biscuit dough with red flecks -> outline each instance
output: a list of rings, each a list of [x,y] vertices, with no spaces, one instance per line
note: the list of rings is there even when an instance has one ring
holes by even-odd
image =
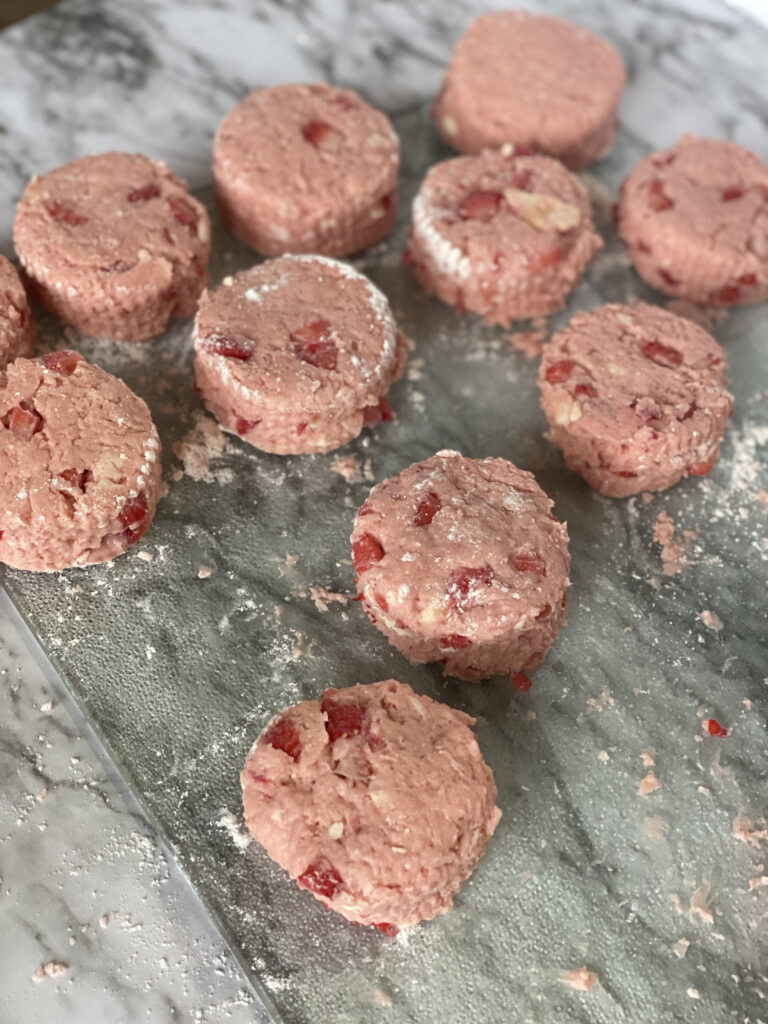
[[[650,154],[633,169],[622,186],[617,223],[638,274],[647,282],[665,293],[706,305],[723,306],[761,302],[768,298],[768,167],[756,154],[735,143],[685,135],[674,147]]]
[[[474,681],[501,674],[511,674],[536,668],[558,635],[564,619],[570,562],[566,527],[551,514],[552,503],[530,474],[501,459],[473,460],[445,450],[374,487],[357,515],[352,536],[352,552],[362,604],[372,621],[404,655],[414,662],[442,661],[446,674]]]
[[[368,279],[344,263],[316,255],[286,255],[225,279],[217,290],[203,294],[194,336],[196,382],[207,406],[223,427],[263,450],[280,454],[327,452],[352,440],[364,427],[395,418],[386,397],[393,382],[400,377],[406,357],[406,341],[398,331],[386,298]]]
[[[416,693],[406,684],[390,680],[324,692],[321,700],[304,701],[274,718],[248,755],[241,777],[246,826],[269,855],[324,904],[353,922],[372,925],[389,934],[451,910],[454,897],[480,860],[501,816],[493,775],[483,760],[468,715]]]
[[[111,560],[139,540],[152,522],[161,482],[160,443],[147,406],[121,381],[69,351],[57,351],[36,359],[18,358],[0,373],[0,561],[23,570],[54,570]]]
[[[29,306],[24,288],[12,264],[4,257],[0,255],[0,370],[19,356],[31,356],[35,345],[35,324]]]
[[[14,227],[14,245],[35,297],[63,321],[95,336],[116,340],[143,341],[163,331],[171,317],[192,317],[207,278],[207,265],[210,249],[210,224],[207,212],[165,164],[137,154],[112,152],[82,158],[31,180],[18,204]]]
[[[562,449],[567,465],[603,494],[618,497],[669,487],[685,476],[709,474],[717,459],[720,445],[732,408],[732,398],[725,388],[727,366],[725,353],[713,338],[697,324],[654,306],[640,303],[633,306],[611,304],[578,315],[545,346],[539,377],[542,406],[550,424],[552,440]]]
[[[412,204],[412,226],[405,261],[412,265],[422,288],[449,304],[480,315],[489,323],[509,324],[514,319],[545,315],[561,307],[578,283],[589,260],[603,244],[594,229],[588,195],[579,180],[554,159],[508,148],[448,160],[431,167]]]

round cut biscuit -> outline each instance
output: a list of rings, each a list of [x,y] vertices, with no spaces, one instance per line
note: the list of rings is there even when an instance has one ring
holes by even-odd
[[[400,156],[399,141],[388,118],[364,102],[355,92],[323,84],[311,85],[292,84],[259,90],[250,94],[227,115],[220,127],[214,144],[214,180],[217,203],[225,223],[242,242],[264,255],[275,256],[287,253],[318,253],[336,257],[353,253],[379,242],[392,228],[397,208],[396,190]]]
[[[603,244],[593,228],[590,203],[583,185],[555,159],[518,152],[508,145],[501,150],[447,160],[431,168],[413,202],[411,234],[405,260],[410,263],[425,290],[459,309],[474,312],[490,323],[508,324],[514,319],[545,315],[561,307],[578,283],[589,260]]]
[[[480,860],[502,814],[495,804],[497,792],[490,769],[484,764],[468,715],[416,693],[406,684],[390,680],[325,691],[321,700],[304,701],[275,717],[249,753],[241,778],[246,826],[269,855],[324,904],[353,922],[379,927],[388,934],[451,910],[453,898]]]
[[[0,562],[25,570],[55,570],[111,560],[139,540],[152,522],[161,484],[160,442],[146,404],[121,381],[71,351],[57,351],[36,359],[19,358],[0,371]]]
[[[704,475],[713,468],[732,408],[732,399],[725,387],[726,355],[714,339],[699,325],[655,306],[640,303],[633,306],[611,304],[577,316],[546,345],[539,373],[542,406],[549,422],[552,440],[563,452],[566,464],[598,491],[611,497],[625,497],[639,492],[665,489],[687,475]]]
[[[18,204],[14,226],[14,244],[34,296],[64,322],[95,336],[123,341],[143,341],[163,331],[172,317],[192,317],[206,281],[210,242],[210,224],[207,212],[165,164],[137,154],[110,152],[98,156],[84,157],[31,180]]]
[[[35,346],[35,325],[24,288],[15,269],[8,259],[0,255],[0,370],[19,356],[31,356]]]
[[[734,143],[685,135],[673,148],[648,155],[633,169],[622,186],[618,212],[618,227],[639,276],[663,292],[705,305],[724,306],[761,302],[768,298],[768,167],[757,155]]]
[[[564,621],[570,561],[566,528],[551,515],[552,503],[530,474],[501,459],[470,459],[446,450],[375,486],[357,514],[352,535],[352,553],[362,605],[374,624],[409,659],[416,662],[442,661],[446,674],[473,681],[536,668],[556,638]]]
[[[443,138],[456,149],[472,154],[508,143],[528,146],[556,157],[575,170],[604,156],[613,145],[617,121],[617,106],[627,77],[621,57],[605,39],[566,21],[529,12],[512,10],[485,14],[475,20],[457,44],[432,113]]]
[[[207,406],[223,426],[263,450],[280,454],[324,452],[338,448],[358,435],[363,428],[394,417],[386,397],[393,382],[401,375],[405,359],[405,340],[398,331],[385,297],[369,280],[346,264],[317,255],[286,255],[225,279],[217,290],[203,294],[194,333],[196,382]]]

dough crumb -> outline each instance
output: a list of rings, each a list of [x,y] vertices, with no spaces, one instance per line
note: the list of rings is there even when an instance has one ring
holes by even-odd
[[[690,987],[687,989],[687,993],[690,998],[698,1000],[700,997],[699,991],[695,987]]]
[[[705,609],[698,616],[708,629],[718,632],[723,628],[723,622],[716,613]]]
[[[362,470],[358,459],[352,455],[345,456],[337,455],[332,459],[331,464],[332,469],[344,478],[348,483],[358,482],[362,480]]]
[[[581,967],[570,971],[563,972],[560,977],[562,982],[579,991],[588,991],[599,983],[599,978],[595,973],[590,971],[585,967]]]
[[[644,767],[651,767],[655,766],[655,751],[650,749],[642,752],[640,756]]]
[[[222,453],[226,444],[226,438],[215,419],[202,412],[196,412],[194,426],[177,442],[173,446],[174,453],[183,464],[185,473],[196,481],[215,482],[216,478],[210,467],[211,458]]]
[[[658,516],[653,528],[653,541],[661,546],[662,571],[666,575],[673,575],[680,571],[689,563],[683,545],[675,536],[675,527],[674,522],[667,512],[661,511]]]
[[[764,505],[768,507],[768,491],[760,490],[757,495],[758,500]]]
[[[388,1008],[393,1005],[392,998],[384,989],[377,987],[374,992],[374,999],[377,1005],[383,1007]]]
[[[768,876],[764,875],[750,879],[748,886],[750,892],[758,888],[768,885]]]
[[[142,560],[147,562],[151,562],[154,558],[154,554],[152,552],[145,549],[141,549],[136,553],[136,557]]]
[[[330,604],[336,602],[341,604],[345,604],[349,603],[350,597],[346,594],[334,592],[322,587],[314,586],[310,586],[309,590],[310,596],[316,607],[319,612],[323,613],[327,611]]]
[[[698,916],[703,921],[711,925],[714,923],[714,917],[712,913],[706,905],[706,900],[708,893],[708,887],[704,886],[699,886],[691,896],[689,906],[689,914],[691,918]]]
[[[768,825],[761,823],[766,827],[761,827],[755,824],[752,820],[745,816],[740,815],[733,821],[732,833],[734,837],[745,843],[759,847],[760,841],[768,841]]]
[[[640,782],[637,791],[639,795],[646,796],[656,791],[661,788],[661,784],[653,770],[649,770],[648,772]]]
[[[99,924],[101,928],[107,928],[111,922],[112,915],[110,913],[106,913],[101,916],[99,920]]]
[[[513,332],[509,335],[509,342],[512,349],[518,351],[523,352],[530,361],[540,356],[543,350],[544,336],[544,332],[540,330]]]
[[[206,566],[200,566],[197,574],[199,579],[206,579],[211,576],[213,571],[210,567]]]
[[[39,982],[48,977],[58,977],[64,975],[69,969],[68,964],[62,962],[50,961],[37,967],[32,976],[33,982]]]
[[[689,940],[685,938],[681,938],[673,947],[673,950],[676,956],[681,959],[685,957],[690,944]]]

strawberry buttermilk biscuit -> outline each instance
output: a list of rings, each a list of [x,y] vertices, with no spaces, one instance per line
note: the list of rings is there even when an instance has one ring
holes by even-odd
[[[768,166],[750,151],[734,143],[684,136],[673,148],[649,155],[635,167],[623,184],[619,208],[619,229],[638,273],[644,280],[665,293],[710,306],[760,302],[768,298]]]
[[[416,693],[411,688],[392,679],[372,684],[326,690],[321,700],[305,701],[276,716],[251,750],[241,775],[246,825],[269,855],[324,904],[353,922],[377,927],[389,934],[451,910],[454,897],[480,860],[502,814],[495,804],[497,792],[490,769],[484,764],[468,715]]]
[[[499,151],[452,159],[433,166],[413,202],[411,236],[406,256],[424,289],[457,308],[477,313],[489,323],[509,324],[514,319],[545,315],[559,309],[581,278],[584,268],[603,243],[593,229],[589,200],[582,184],[557,161],[547,157],[516,154],[512,146]]]
[[[286,454],[332,451],[357,436],[363,427],[394,418],[386,396],[392,383],[400,376],[405,358],[405,342],[396,327],[386,298],[369,280],[345,264],[321,256],[287,255],[225,279],[221,287],[202,296],[194,334],[196,381],[206,405],[224,427],[265,451]]]
[[[352,551],[358,587],[367,614],[394,646],[413,662],[443,661],[446,674],[471,680],[536,668],[559,633],[565,614],[569,567],[567,530],[551,514],[552,503],[530,475],[502,459],[473,460],[447,450],[414,465],[375,487],[357,515],[352,536]]]
[[[119,380],[70,351],[59,351],[34,360],[19,358],[0,373],[0,561],[23,570],[53,570],[111,560],[141,538],[153,518],[161,480],[159,440],[147,406]]]
[[[250,93],[223,121],[214,144],[214,182],[217,201],[224,221],[241,242],[270,257],[288,252],[309,252],[341,257],[377,243],[390,232],[396,213],[396,187],[400,156],[399,142],[388,118],[350,91],[322,84],[279,86]]]
[[[591,312],[578,314],[545,348],[539,376],[543,408],[550,424],[552,440],[562,449],[567,466],[582,475],[593,488],[608,496],[623,497],[643,491],[665,489],[687,475],[707,475],[717,460],[720,443],[732,409],[732,400],[725,388],[726,359],[723,350],[707,332],[694,323],[654,306],[639,304],[634,306],[606,305]]]
[[[488,13],[475,20],[458,43],[433,112],[438,129],[449,144],[460,151],[472,153],[509,143],[523,145],[557,157],[572,168],[580,168],[605,155],[613,144],[616,126],[616,110],[626,77],[621,58],[607,41],[566,21],[521,11]]]
[[[12,264],[4,257],[0,255],[0,370],[17,357],[31,355],[35,345],[35,326],[23,286]]]
[[[192,317],[206,280],[211,230],[207,212],[166,165],[137,154],[111,152],[98,156],[82,158],[30,181],[18,205],[14,228],[15,247],[36,298],[64,321],[90,334],[115,340],[142,341],[163,331],[172,316]]]

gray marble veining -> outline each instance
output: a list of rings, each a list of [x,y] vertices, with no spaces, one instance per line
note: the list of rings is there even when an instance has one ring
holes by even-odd
[[[756,428],[765,400],[743,342],[743,362],[734,351],[734,384],[744,401],[726,452],[725,474],[642,509],[628,504],[626,517],[595,504],[575,543],[585,567],[601,552],[603,572],[575,578],[582,597],[568,628],[590,635],[592,652],[564,646],[527,706],[451,686],[448,697],[505,726],[511,753],[494,750],[494,770],[515,781],[504,792],[506,818],[532,816],[553,835],[546,853],[513,827],[504,837],[514,876],[504,899],[519,905],[519,924],[542,912],[552,920],[520,937],[527,972],[509,980],[466,962],[466,929],[481,952],[493,948],[482,930],[499,921],[483,867],[452,917],[392,948],[379,965],[380,945],[312,908],[300,926],[327,929],[335,957],[327,987],[360,1012],[400,1018],[429,997],[406,984],[408,957],[440,939],[455,960],[444,987],[453,994],[463,971],[495,993],[507,983],[511,1020],[641,1021],[652,1004],[655,1020],[759,1021],[766,999],[766,857],[758,820],[765,815],[765,674],[749,638],[766,625],[759,608],[737,613],[738,579],[723,569],[729,558],[764,576],[766,546],[752,505],[763,436]],[[210,141],[221,115],[249,88],[278,81],[327,79],[351,85],[393,112],[432,95],[454,40],[478,6],[468,3],[245,3],[114,3],[75,0],[0,35],[0,250],[10,253],[12,206],[29,175],[85,153],[119,146],[163,157],[197,188],[208,184]],[[13,953],[0,962],[0,1008],[10,1019],[82,1019],[253,1020],[258,1011],[171,867],[150,847],[136,810],[102,772],[64,705],[43,711],[52,696],[9,625],[4,630],[2,706],[0,820],[0,916]],[[715,0],[687,0],[678,4],[561,1],[526,5],[565,14],[612,37],[628,60],[632,77],[621,109],[627,147],[665,144],[687,129],[737,139],[768,157],[766,34]],[[734,544],[700,535],[688,585],[659,578],[648,527],[661,508],[670,508],[688,530],[727,514],[716,488],[724,486],[734,506]],[[622,599],[622,562],[602,550],[601,524],[631,552],[638,592],[653,578],[660,589],[644,623],[627,614],[625,638],[600,629],[600,618]],[[466,335],[512,385],[530,390],[532,372],[519,355],[503,358],[497,333],[472,330]],[[291,594],[317,579],[340,590],[347,584],[344,568],[320,559],[283,582],[279,571],[266,574],[275,595]],[[363,657],[371,668],[435,687],[433,675],[408,669],[367,632]],[[688,734],[703,708],[719,709],[739,726],[728,748]],[[217,825],[211,804],[209,850],[245,879],[259,857],[250,849],[244,859]],[[404,448],[363,446],[359,454],[374,457],[376,478],[426,451],[402,434]],[[561,988],[558,971],[584,963],[599,971],[601,988],[581,996]],[[719,335],[736,346],[759,330],[765,311],[747,311],[726,322]],[[285,962],[251,959],[279,1003],[293,983]],[[408,307],[407,281],[386,252],[378,271],[398,307]],[[550,456],[525,442],[517,455],[539,465],[556,497],[568,503]],[[273,871],[267,876],[280,893],[271,912],[303,915],[306,901]],[[417,299],[408,315],[449,335],[451,316]],[[347,629],[341,607],[320,618],[301,610],[290,627]],[[193,541],[189,569],[220,556],[214,528]],[[244,744],[270,703],[244,706],[236,742]],[[381,977],[380,1008],[371,987],[353,994],[356,955],[367,965],[357,979]],[[584,921],[582,942],[558,934],[558,913]],[[453,404],[436,416],[441,440],[462,445],[452,425]],[[133,561],[128,583],[139,602],[151,567]],[[248,615],[247,599],[220,586],[231,619]],[[695,618],[706,606],[720,612],[725,629],[713,634]],[[47,962],[68,962],[68,972],[32,983],[34,969]],[[171,498],[180,517],[198,486],[185,479]],[[340,507],[352,507],[366,491],[362,483],[336,489]],[[587,302],[614,286],[610,268],[587,287]],[[108,569],[87,576],[88,599],[96,602]],[[652,772],[662,789],[638,800],[637,785]],[[241,930],[253,925],[252,896],[243,892]],[[470,442],[480,448],[496,435],[484,420]],[[600,174],[614,188],[624,168],[619,160]],[[327,680],[335,664],[330,656],[308,670]],[[273,460],[266,460],[258,486],[280,476]],[[407,397],[440,390],[411,378]],[[59,662],[72,674],[80,658],[65,650]],[[596,652],[612,645],[621,656],[607,665]],[[676,827],[694,808],[700,830]],[[462,372],[461,353],[448,349],[448,367]],[[130,377],[143,369],[111,351]],[[44,633],[50,650],[61,630],[51,621]],[[540,421],[521,416],[519,428],[540,432]],[[638,677],[616,681],[622,659]],[[655,663],[659,635],[666,644],[664,666]],[[140,764],[133,772],[146,787],[152,778]],[[418,138],[421,123],[406,120],[409,138]],[[279,554],[298,551],[298,538],[289,538]],[[627,860],[640,866],[627,884]],[[409,159],[414,172],[428,149]],[[297,679],[296,695],[315,684]],[[757,593],[754,575],[741,594]],[[296,487],[295,468],[281,478]],[[291,946],[287,933],[271,949]],[[458,389],[458,408],[472,397]],[[305,935],[310,957],[318,940]]]

